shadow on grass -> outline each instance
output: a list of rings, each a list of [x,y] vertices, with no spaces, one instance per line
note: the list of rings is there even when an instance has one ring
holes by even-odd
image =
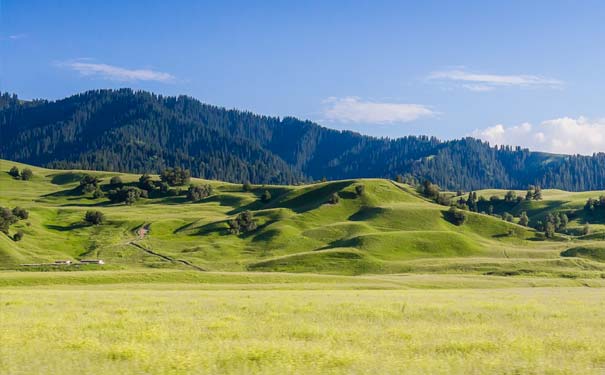
[[[80,222],[76,222],[78,223],[73,223],[69,225],[64,226],[51,224],[45,224],[45,227],[52,230],[60,231],[64,232],[65,231],[69,231],[82,228],[89,227],[90,225]]]

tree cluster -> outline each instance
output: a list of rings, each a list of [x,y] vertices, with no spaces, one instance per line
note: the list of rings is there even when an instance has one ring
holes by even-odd
[[[525,196],[525,200],[542,200],[542,191],[540,186],[535,186],[531,185],[528,189]]]
[[[117,189],[113,189],[108,192],[107,196],[112,203],[124,203],[127,205],[132,205],[141,198],[148,198],[148,192],[137,187],[131,186],[123,186]]]
[[[26,220],[29,216],[29,212],[22,208],[17,206],[11,210],[8,208],[0,207],[0,232],[4,233],[9,236],[10,225],[11,226],[21,220]],[[22,240],[23,235],[23,231],[17,231],[18,235],[12,237],[16,241]]]
[[[564,212],[552,213],[548,212],[543,221],[538,221],[536,230],[537,229],[544,232],[546,238],[551,238],[555,236],[555,232],[560,232],[566,229],[567,225],[569,221],[568,216]]]
[[[90,210],[85,213],[84,217],[84,221],[89,224],[92,225],[98,225],[102,224],[105,220],[105,215],[100,211],[94,210]]]
[[[79,185],[79,190],[84,194],[90,193],[94,193],[97,197],[102,196],[102,193],[99,186],[101,181],[98,177],[86,174],[81,178]]]
[[[601,195],[598,199],[590,198],[586,201],[584,208],[587,211],[592,212],[597,210],[601,210],[605,209],[605,196]]]
[[[181,186],[189,183],[191,175],[190,171],[187,169],[183,169],[179,167],[173,168],[167,168],[161,172],[160,177],[161,181],[165,182],[171,186]]]
[[[458,226],[462,225],[466,221],[467,217],[466,213],[464,211],[453,206],[451,206],[446,215],[446,218],[452,223]]]
[[[16,166],[12,166],[8,173],[15,179],[20,179],[25,181],[30,180],[33,176],[33,171],[28,168],[24,168],[21,172]]]
[[[255,220],[251,211],[247,210],[240,213],[235,219],[229,220],[228,224],[229,226],[229,232],[233,234],[238,234],[252,231],[257,228],[257,224]]]
[[[213,194],[213,189],[211,185],[207,184],[201,185],[195,185],[191,184],[187,191],[187,199],[194,202],[199,201]]]

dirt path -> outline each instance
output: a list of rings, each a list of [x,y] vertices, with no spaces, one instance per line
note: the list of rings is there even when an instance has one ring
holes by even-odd
[[[135,241],[144,239],[148,235],[149,231],[150,223],[145,223],[134,232],[137,234],[138,238],[137,240],[129,241],[128,244],[137,248],[151,255],[155,256],[172,263],[179,263],[198,271],[208,271],[203,268],[193,264],[187,260],[181,259],[176,259],[166,255],[158,253],[150,249],[145,247]]]

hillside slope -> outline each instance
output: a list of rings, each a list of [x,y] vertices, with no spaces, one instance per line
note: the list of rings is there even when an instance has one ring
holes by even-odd
[[[408,174],[420,179],[428,179],[447,189],[512,188],[524,189],[530,184],[569,190],[605,189],[605,175],[599,172],[605,167],[605,154],[586,156],[551,155],[518,148],[492,148],[487,143],[470,138],[442,142],[425,136],[410,136],[397,139],[375,138],[348,131],[339,131],[289,117],[283,118],[269,117],[207,105],[189,97],[165,97],[146,92],[122,89],[90,91],[55,101],[23,101],[7,94],[0,95],[0,157],[42,166],[66,169],[92,169],[139,173],[157,173],[165,167],[179,166],[190,169],[195,177],[237,182],[292,184],[326,177],[331,180],[367,177],[388,178]]]
[[[140,200],[131,206],[110,203],[106,197],[96,199],[76,189],[84,173],[102,178],[100,188],[108,192],[110,177],[120,175],[125,184],[137,183],[139,175],[74,170],[66,171],[30,167],[35,174],[31,181],[16,180],[6,172],[14,165],[21,169],[27,166],[0,160],[0,207],[20,206],[30,211],[30,216],[11,227],[11,234],[20,229],[26,236],[18,242],[0,233],[0,267],[19,268],[19,264],[52,262],[59,259],[102,258],[108,263],[103,268],[157,267],[197,270],[236,271],[250,270],[335,273],[342,274],[414,272],[505,272],[522,269],[530,264],[539,269],[551,267],[601,270],[601,263],[583,257],[561,258],[559,253],[572,245],[562,242],[538,241],[532,230],[486,215],[470,213],[464,225],[456,226],[444,218],[446,208],[425,200],[409,186],[382,179],[345,180],[297,186],[256,186],[245,192],[240,184],[192,179],[193,184],[211,184],[214,190],[213,194],[199,202],[188,202],[182,192]],[[251,210],[259,228],[248,233],[230,234],[228,222],[244,210]],[[102,225],[92,226],[83,223],[84,212],[91,209],[102,211],[108,220]],[[134,232],[143,225],[150,230],[144,239],[138,239]],[[341,198],[337,204],[326,203],[335,192]],[[266,189],[273,198],[265,203],[260,198]],[[361,184],[366,189],[358,196],[355,188]]]

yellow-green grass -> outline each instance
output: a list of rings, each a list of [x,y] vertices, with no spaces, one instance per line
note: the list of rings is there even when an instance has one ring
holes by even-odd
[[[212,290],[89,287],[74,289],[0,289],[0,374],[192,374],[248,373],[253,374],[319,374],[587,374],[602,373],[605,366],[605,288],[553,288],[425,290]]]
[[[444,213],[448,210],[421,197],[409,186],[382,179],[347,180],[297,186],[256,186],[245,192],[240,184],[194,179],[193,184],[210,183],[214,189],[213,195],[197,203],[188,202],[183,195],[139,200],[135,205],[110,204],[106,198],[94,199],[75,190],[82,175],[87,173],[102,177],[101,189],[108,191],[110,177],[119,175],[126,183],[135,183],[140,175],[107,172],[45,169],[0,160],[0,207],[22,206],[30,211],[30,218],[12,226],[11,234],[20,229],[26,234],[18,243],[0,233],[0,268],[28,270],[18,265],[25,263],[44,263],[62,259],[102,258],[108,263],[101,269],[114,270],[171,268],[181,270],[194,270],[193,266],[210,271],[249,271],[317,272],[346,275],[415,272],[417,266],[419,272],[493,274],[532,273],[526,268],[536,266],[535,275],[554,276],[571,273],[577,277],[600,277],[602,269],[599,259],[562,259],[559,253],[580,243],[598,243],[600,238],[573,239],[567,236],[563,241],[542,241],[533,230],[483,214],[469,213],[465,225],[457,226],[447,221]],[[259,226],[254,232],[237,235],[229,234],[227,221],[246,209],[253,211]],[[535,208],[531,215],[537,215],[542,206],[557,207],[568,199],[563,192],[544,190],[545,201],[521,203]],[[85,211],[90,209],[101,210],[108,220],[102,226],[89,226],[82,223]],[[34,180],[22,181],[11,178],[7,172],[13,165],[34,170]],[[149,224],[150,233],[143,241],[136,238],[134,230],[144,224]],[[340,203],[333,205],[326,203],[332,193],[339,193]],[[264,190],[270,190],[273,199],[265,204],[260,198]],[[356,185],[364,185],[366,191],[359,197],[355,192]],[[580,198],[568,198],[575,202],[581,202]],[[595,191],[584,196],[598,195]]]

